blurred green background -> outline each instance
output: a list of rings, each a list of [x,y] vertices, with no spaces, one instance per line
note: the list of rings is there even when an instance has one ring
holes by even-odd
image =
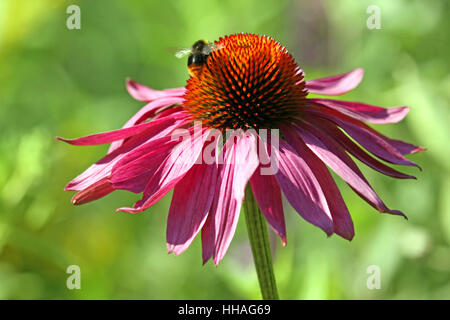
[[[215,40],[226,34],[247,32],[270,35],[287,47],[304,70],[308,79],[345,72],[357,67],[366,68],[365,78],[357,89],[342,98],[384,106],[409,105],[411,110],[405,121],[396,125],[376,126],[383,133],[428,147],[428,151],[409,157],[423,167],[423,172],[408,167],[402,171],[418,176],[418,180],[396,180],[362,168],[375,189],[390,207],[404,211],[410,220],[379,214],[350,190],[342,181],[338,182],[355,222],[356,235],[352,243],[335,236],[327,239],[323,232],[302,220],[291,208],[286,207],[288,245],[283,249],[273,234],[274,263],[281,299],[450,299],[450,111],[449,40],[450,20],[449,1],[351,1],[264,1],[198,0],[150,1],[0,0],[0,299],[258,299],[260,295],[248,244],[244,219],[240,219],[236,235],[224,260],[217,268],[210,263],[202,267],[200,239],[178,257],[166,254],[165,233],[170,194],[146,212],[136,215],[113,212],[118,207],[132,204],[140,196],[119,191],[99,201],[78,207],[71,206],[72,193],[62,191],[65,184],[104,154],[108,146],[74,147],[54,140],[54,136],[75,137],[118,128],[144,104],[130,98],[125,89],[125,78],[129,77],[156,89],[184,86],[187,78],[186,59],[177,60],[168,48],[189,46],[197,39]],[[381,30],[371,30],[366,27],[367,7],[375,2],[381,8]],[[68,30],[66,7],[75,3],[81,7],[81,30]],[[79,265],[81,269],[81,290],[67,290],[68,265]],[[381,271],[381,290],[369,290],[366,286],[369,265],[378,265]]]

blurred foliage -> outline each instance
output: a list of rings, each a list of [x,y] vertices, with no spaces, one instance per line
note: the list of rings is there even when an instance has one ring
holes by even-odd
[[[248,246],[245,225],[241,219],[227,256],[217,269],[210,263],[202,267],[200,242],[197,238],[192,247],[180,256],[167,255],[165,231],[170,195],[142,214],[114,213],[115,208],[133,203],[139,196],[119,191],[99,201],[75,208],[70,203],[71,193],[62,191],[65,184],[104,154],[106,147],[72,147],[54,140],[53,136],[75,137],[119,127],[143,105],[129,97],[124,87],[125,78],[129,77],[157,89],[184,86],[187,76],[186,61],[175,59],[169,48],[189,45],[199,39],[216,39],[226,34],[248,32],[270,35],[287,46],[306,73],[307,79],[340,73],[362,66],[366,71],[363,84],[343,98],[384,106],[409,105],[412,111],[401,124],[376,127],[383,133],[428,147],[427,152],[409,157],[422,166],[423,172],[408,168],[403,171],[419,176],[417,181],[396,180],[362,168],[373,185],[390,207],[403,210],[409,217],[408,222],[396,216],[380,215],[350,190],[342,181],[338,181],[355,223],[356,235],[352,243],[337,237],[326,238],[322,231],[308,224],[286,205],[288,246],[283,248],[273,234],[274,262],[281,297],[287,299],[450,299],[450,140],[449,9],[448,0],[434,1],[376,1],[381,10],[381,30],[368,30],[366,8],[375,1],[307,1],[156,0],[142,1],[0,0],[0,299],[247,299],[260,297]],[[66,267],[73,264],[81,266],[81,290],[67,290],[66,285]],[[66,9],[71,3],[81,6],[81,30],[68,30]],[[370,264],[381,267],[381,290],[367,290],[367,268]]]

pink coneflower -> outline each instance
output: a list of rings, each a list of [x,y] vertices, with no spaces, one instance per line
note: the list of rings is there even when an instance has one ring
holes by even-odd
[[[329,236],[335,233],[350,241],[354,235],[352,219],[327,166],[343,179],[357,194],[380,212],[405,216],[402,212],[389,209],[375,192],[350,156],[351,155],[376,171],[395,178],[413,178],[386,165],[377,158],[393,164],[418,166],[403,155],[419,152],[422,148],[380,134],[364,123],[383,124],[400,122],[406,115],[409,107],[383,108],[362,103],[319,98],[307,98],[308,93],[333,96],[343,94],[355,88],[362,79],[363,69],[357,69],[344,74],[305,82],[303,72],[285,48],[269,37],[250,34],[236,34],[219,39],[199,71],[191,76],[185,88],[154,90],[131,80],[127,80],[127,88],[132,97],[147,104],[120,129],[71,140],[59,139],[74,145],[94,145],[112,143],[106,155],[67,185],[66,190],[78,190],[72,201],[77,205],[99,199],[117,189],[121,189],[143,194],[142,198],[131,207],[118,208],[121,212],[138,213],[152,206],[174,188],[167,224],[167,244],[170,252],[180,254],[188,247],[201,230],[204,263],[212,257],[216,266],[225,255],[235,231],[246,187],[249,182],[258,205],[273,230],[286,242],[286,232],[282,201],[282,193],[294,209],[306,220],[322,229]],[[276,160],[277,168],[270,174],[263,174],[261,169],[267,166],[259,162],[260,152]],[[274,145],[269,137],[259,136],[259,129],[280,129],[279,145]],[[221,147],[219,137],[228,129],[236,131]],[[181,128],[190,135],[191,139],[174,139],[174,135]],[[207,148],[215,161],[200,161]],[[218,161],[220,153],[224,161]]]

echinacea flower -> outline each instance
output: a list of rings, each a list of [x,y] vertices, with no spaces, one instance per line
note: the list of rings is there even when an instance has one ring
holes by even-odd
[[[353,222],[341,195],[327,167],[334,171],[363,199],[380,212],[405,216],[402,212],[389,209],[375,192],[350,156],[351,155],[376,171],[395,178],[406,179],[415,177],[397,171],[379,160],[401,165],[418,166],[403,155],[420,152],[423,148],[384,136],[364,123],[383,124],[400,122],[409,111],[408,107],[384,108],[358,102],[308,97],[308,93],[332,96],[341,95],[355,88],[362,79],[363,69],[357,69],[341,75],[306,81],[303,72],[286,49],[270,37],[248,34],[238,34],[220,38],[215,44],[217,48],[210,53],[200,73],[190,77],[185,88],[154,90],[131,80],[127,80],[127,88],[132,97],[147,104],[120,129],[71,140],[58,138],[73,145],[94,145],[111,143],[106,155],[67,185],[65,189],[79,191],[71,200],[77,205],[100,199],[118,188],[142,194],[142,198],[131,207],[118,208],[121,212],[138,213],[149,208],[174,188],[167,224],[167,243],[169,251],[179,255],[188,247],[200,231],[204,263],[212,257],[216,266],[225,255],[234,234],[244,196],[244,190],[249,182],[258,204],[268,223],[286,244],[286,232],[282,201],[282,193],[294,209],[306,220],[322,229],[329,236],[334,233],[350,241],[354,235]],[[259,159],[259,154],[275,159],[278,167],[269,174],[263,174],[264,164]],[[260,129],[280,130],[279,140],[276,146],[269,137],[261,137]],[[190,139],[174,139],[174,134],[181,129],[189,134]],[[234,132],[222,146],[218,140],[228,129]],[[214,161],[201,161],[207,148]]]

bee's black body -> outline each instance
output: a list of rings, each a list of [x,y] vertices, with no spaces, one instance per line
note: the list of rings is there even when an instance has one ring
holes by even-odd
[[[210,52],[210,48],[208,44],[205,40],[197,40],[192,47],[191,53],[188,57],[188,61],[187,63],[188,67],[192,65],[196,65],[201,66],[206,63],[207,58]]]

